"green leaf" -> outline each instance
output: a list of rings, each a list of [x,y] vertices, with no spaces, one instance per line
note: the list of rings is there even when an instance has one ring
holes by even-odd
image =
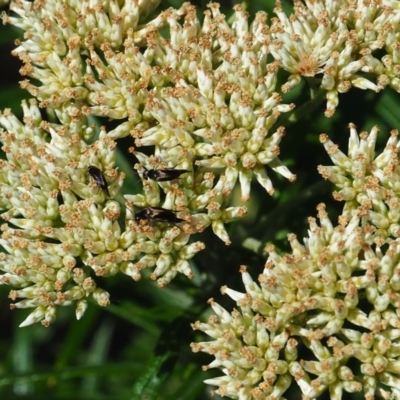
[[[146,399],[147,400],[155,400],[158,396],[163,384],[171,375],[178,358],[178,352],[184,340],[179,340],[187,329],[191,320],[187,314],[176,319],[166,326],[161,336],[153,354],[148,362],[144,372],[134,386],[132,400]]]

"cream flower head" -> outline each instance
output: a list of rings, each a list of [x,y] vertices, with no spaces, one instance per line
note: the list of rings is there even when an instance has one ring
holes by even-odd
[[[400,304],[400,252],[398,221],[398,189],[396,185],[398,169],[398,132],[393,130],[384,150],[376,156],[374,151],[378,129],[374,126],[369,135],[364,131],[358,136],[354,125],[350,123],[349,155],[345,155],[323,134],[320,138],[336,166],[319,168],[321,173],[342,189],[335,197],[346,202],[337,227],[330,220],[323,204],[318,205],[319,225],[314,218],[309,218],[309,232],[302,246],[293,234],[288,236],[292,252],[280,257],[271,244],[265,248],[268,258],[263,272],[258,278],[259,283],[254,282],[244,266],[241,270],[245,294],[223,287],[222,292],[229,295],[240,309],[230,313],[211,300],[211,305],[216,315],[210,317],[207,323],[196,322],[192,328],[205,332],[213,340],[191,344],[194,352],[203,351],[216,358],[203,369],[220,368],[224,375],[205,382],[218,387],[217,394],[235,399],[280,399],[294,381],[304,398],[316,398],[327,390],[331,399],[340,400],[345,392],[363,392],[366,399],[372,400],[378,395],[388,399],[400,397],[399,354],[397,350],[400,334],[400,319],[397,311]]]
[[[309,234],[303,247],[292,233],[289,237],[292,252],[282,257],[277,254],[272,246],[266,247],[269,257],[257,284],[246,271],[246,267],[240,268],[246,292],[242,293],[223,287],[222,292],[229,295],[237,304],[238,308],[229,313],[211,299],[210,303],[215,313],[206,323],[195,322],[193,328],[204,332],[213,339],[207,342],[192,343],[193,352],[203,351],[213,356],[214,360],[202,369],[217,368],[223,372],[222,376],[206,380],[207,384],[217,386],[216,394],[234,399],[281,399],[294,381],[305,398],[316,398],[327,390],[332,400],[340,400],[345,392],[363,392],[366,399],[373,399],[377,393],[385,398],[400,396],[399,355],[397,349],[399,336],[400,320],[396,310],[399,304],[399,240],[392,241],[386,251],[378,246],[370,244],[370,229],[360,227],[360,217],[355,215],[351,220],[334,227],[324,209],[324,205],[319,205],[320,226],[311,218]]]
[[[274,11],[277,16],[273,18],[269,31],[269,49],[282,68],[291,74],[282,88],[285,93],[300,83],[302,77],[306,77],[311,85],[312,90],[318,89],[326,91],[327,105],[326,116],[332,116],[339,102],[338,94],[347,92],[353,87],[373,90],[377,93],[390,83],[397,91],[398,87],[394,45],[396,28],[400,15],[379,1],[363,2],[328,1],[323,3],[294,1],[294,13],[289,17],[285,14],[278,0]],[[392,56],[384,56],[381,60],[374,56],[373,52],[383,48]],[[371,79],[371,75],[377,77],[378,84]],[[388,66],[386,72],[384,63]]]
[[[164,286],[179,273],[193,277],[188,260],[205,247],[201,242],[187,243],[191,234],[202,225],[195,227],[195,216],[181,229],[167,224],[151,227],[135,223],[128,211],[124,211],[117,199],[125,177],[114,168],[116,156],[116,144],[102,128],[98,139],[89,145],[81,138],[93,136],[95,132],[94,126],[87,126],[85,117],[76,110],[74,119],[70,118],[68,113],[61,109],[56,112],[62,125],[43,121],[35,101],[29,107],[24,101],[24,125],[8,109],[0,116],[0,125],[6,130],[1,130],[0,137],[7,159],[1,161],[1,203],[3,224],[0,244],[5,251],[1,255],[0,269],[3,273],[0,278],[0,283],[13,286],[10,296],[15,302],[14,308],[36,308],[21,325],[25,326],[41,320],[46,327],[55,317],[57,306],[76,305],[78,319],[82,316],[86,308],[86,297],[93,296],[101,306],[109,303],[109,294],[97,286],[94,276],[110,277],[120,271],[139,281],[143,270],[154,268],[150,278],[157,279],[160,286]],[[107,191],[100,189],[87,171],[89,166],[96,166],[110,182]]]

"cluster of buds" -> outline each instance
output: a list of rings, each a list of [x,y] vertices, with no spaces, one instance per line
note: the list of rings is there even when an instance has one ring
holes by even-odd
[[[154,227],[141,220],[139,212],[133,219],[128,206],[123,214],[123,203],[116,201],[126,175],[114,168],[117,152],[116,142],[102,129],[98,139],[89,145],[81,138],[93,136],[94,128],[86,125],[86,117],[79,118],[77,109],[73,120],[62,110],[57,110],[57,116],[63,124],[53,124],[43,121],[36,103],[32,101],[30,105],[23,103],[24,125],[7,109],[0,117],[0,124],[6,130],[1,130],[0,140],[7,159],[2,161],[1,186],[1,208],[7,210],[0,215],[7,222],[2,227],[1,245],[5,250],[1,258],[1,283],[14,286],[10,296],[13,300],[24,299],[12,305],[17,308],[36,307],[22,325],[40,321],[46,326],[55,318],[56,306],[76,304],[78,319],[82,316],[86,306],[86,297],[93,296],[101,306],[108,304],[108,293],[98,287],[91,277],[91,272],[98,276],[111,276],[121,271],[136,280],[140,279],[143,270],[155,267],[150,277],[164,287],[178,272],[193,277],[188,260],[205,247],[201,242],[188,243],[191,233],[203,230],[206,225],[199,215],[186,215],[187,221],[177,218],[173,212],[165,210],[161,216],[146,219],[156,223]],[[151,184],[146,185],[146,194],[156,192]],[[182,229],[168,222],[184,222]],[[171,196],[178,191],[175,186],[171,191]],[[174,201],[167,197],[166,202]]]
[[[268,48],[281,67],[291,74],[282,88],[285,93],[298,85],[304,76],[309,82],[312,90],[317,89],[326,95],[327,101],[326,117],[334,114],[339,102],[339,93],[346,93],[353,87],[378,92],[388,85],[400,92],[398,45],[397,38],[399,27],[400,15],[397,11],[398,5],[393,1],[344,2],[328,0],[322,3],[294,0],[294,13],[289,17],[285,14],[279,0],[274,11],[277,17],[273,18],[269,31],[269,41]],[[372,52],[380,50],[381,58],[377,58]],[[370,79],[376,77],[376,82]]]
[[[284,128],[272,128],[281,112],[290,111],[294,106],[281,104],[282,98],[275,90],[279,65],[275,62],[267,63],[266,20],[261,15],[249,26],[247,12],[236,6],[236,23],[230,27],[216,4],[211,4],[202,25],[197,18],[195,8],[186,2],[179,10],[168,9],[143,26],[139,24],[157,7],[157,2],[132,1],[120,5],[114,2],[46,2],[17,0],[9,4],[13,15],[3,14],[3,21],[21,28],[26,33],[14,52],[24,63],[20,73],[35,80],[39,85],[26,80],[21,85],[39,100],[39,106],[55,109],[59,124],[42,121],[36,103],[24,107],[24,125],[7,110],[0,121],[4,129],[1,139],[7,157],[2,174],[2,218],[21,230],[4,226],[4,249],[15,256],[21,234],[25,239],[27,248],[54,240],[61,246],[75,246],[67,267],[57,259],[29,262],[28,252],[16,262],[4,264],[2,282],[25,289],[13,292],[12,299],[28,297],[29,301],[16,303],[15,307],[39,307],[25,324],[40,320],[47,325],[54,317],[56,305],[68,303],[59,300],[74,280],[74,270],[85,280],[92,271],[98,276],[109,276],[121,271],[138,281],[144,270],[152,270],[149,276],[164,288],[179,272],[193,278],[189,260],[205,246],[202,242],[190,242],[191,235],[209,227],[227,244],[231,243],[224,224],[246,215],[245,205],[230,205],[231,193],[239,180],[243,203],[250,199],[250,186],[253,176],[271,194],[275,191],[265,165],[292,181],[296,178],[279,160],[279,145],[284,133]],[[130,151],[140,163],[135,165],[143,184],[143,193],[120,193],[125,176],[133,171],[118,172],[116,168],[118,139],[130,137],[134,145]],[[92,117],[106,117],[122,121],[109,131],[101,127],[99,140],[92,141],[99,128],[86,122]],[[82,301],[91,291],[81,290],[68,301]],[[36,279],[37,268],[51,268],[52,273]],[[138,149],[142,147],[153,147],[153,156],[148,156]],[[170,39],[163,38],[159,31],[166,26],[170,31]],[[57,277],[57,268],[68,268],[62,279]],[[92,281],[92,292],[101,290]]]
[[[375,157],[376,126],[369,135],[364,131],[358,136],[355,127],[352,123],[348,157],[344,154],[322,134],[321,139],[334,163],[334,167],[320,167],[320,171],[342,189],[335,198],[347,201],[337,227],[329,219],[323,204],[318,206],[319,226],[313,217],[309,221],[309,234],[302,246],[294,234],[288,235],[292,252],[282,257],[277,254],[273,246],[265,247],[269,256],[257,285],[243,266],[241,270],[246,293],[242,293],[223,287],[222,292],[229,295],[240,309],[229,313],[211,299],[210,303],[216,315],[210,317],[207,323],[196,322],[192,327],[212,337],[212,341],[191,344],[193,351],[201,351],[211,354],[215,359],[203,369],[216,368],[222,369],[223,376],[207,380],[208,384],[218,386],[217,394],[235,399],[280,399],[294,381],[305,398],[315,398],[328,390],[331,399],[340,400],[344,393],[363,392],[366,399],[371,400],[377,395],[385,399],[400,398],[400,355],[398,351],[400,336],[400,245],[398,223],[398,189],[396,183],[400,177],[398,153],[398,134],[394,130],[382,153]]]

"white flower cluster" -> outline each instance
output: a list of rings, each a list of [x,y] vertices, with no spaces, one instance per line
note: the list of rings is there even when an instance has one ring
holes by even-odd
[[[21,17],[3,16],[3,20],[25,30],[27,39],[13,52],[25,62],[22,73],[39,81],[41,85],[36,86],[26,80],[22,85],[41,101],[41,106],[56,108],[72,101],[80,105],[83,113],[125,120],[111,134],[114,139],[132,135],[136,140],[136,146],[157,146],[155,153],[160,162],[176,165],[184,155],[189,163],[196,157],[198,166],[225,171],[217,188],[227,196],[239,178],[244,202],[249,199],[250,183],[253,175],[272,195],[273,186],[264,166],[269,166],[292,181],[296,178],[279,160],[279,144],[284,133],[282,128],[273,130],[273,125],[280,113],[290,111],[294,106],[281,104],[281,97],[275,90],[279,67],[277,63],[267,63],[267,56],[265,16],[260,15],[249,27],[247,13],[237,6],[235,24],[231,28],[225,21],[216,4],[210,4],[211,12],[207,12],[202,27],[197,19],[195,8],[186,2],[179,10],[168,9],[143,27],[136,24],[141,14],[140,6],[129,2],[119,9],[115,2],[66,3],[50,2],[44,7],[20,1],[11,3],[11,9]],[[162,37],[158,29],[166,25],[171,33],[168,40]],[[211,193],[209,202],[215,202]],[[183,26],[178,22],[184,17]],[[145,45],[143,52],[138,45]]]
[[[320,139],[333,162],[334,166],[318,166],[321,175],[336,185],[340,190],[334,193],[334,198],[339,201],[345,201],[343,214],[348,218],[357,211],[364,221],[374,226],[376,231],[374,235],[377,239],[386,241],[400,237],[400,170],[398,157],[399,139],[397,130],[393,130],[384,150],[379,155],[375,157],[375,145],[379,131],[378,127],[373,127],[370,133],[362,132],[358,135],[354,124],[350,124],[350,131],[349,150],[347,156],[339,150],[337,145],[331,142],[326,134],[321,134]]]
[[[10,3],[11,15],[3,14],[3,21],[26,31],[15,52],[24,63],[21,73],[34,80],[21,83],[39,102],[40,107],[55,109],[60,125],[41,121],[36,104],[24,107],[24,126],[8,111],[2,115],[0,122],[4,129],[2,137],[7,158],[2,172],[3,196],[1,207],[6,221],[3,236],[11,243],[3,243],[7,260],[3,265],[2,282],[22,289],[12,292],[12,299],[26,298],[15,307],[38,307],[25,324],[40,320],[47,325],[54,317],[56,305],[84,302],[84,297],[99,291],[90,276],[91,269],[97,276],[109,276],[121,271],[138,281],[144,269],[153,269],[150,277],[163,287],[180,272],[191,278],[193,274],[188,260],[205,247],[202,242],[189,243],[191,235],[211,226],[214,233],[226,243],[231,243],[224,224],[246,215],[245,206],[229,206],[230,194],[239,180],[243,201],[249,200],[252,176],[271,194],[275,191],[265,169],[266,165],[291,180],[296,178],[279,160],[279,145],[285,129],[273,127],[280,113],[290,111],[294,106],[281,104],[281,96],[275,92],[278,63],[267,63],[265,16],[260,16],[249,26],[247,13],[240,7],[236,7],[236,23],[231,27],[226,23],[216,4],[211,4],[202,26],[198,21],[194,7],[186,3],[178,10],[168,9],[146,24],[142,24],[157,6],[159,1],[131,1],[120,3],[109,1],[29,1],[17,0]],[[135,146],[130,149],[140,163],[136,167],[143,182],[143,194],[137,193],[118,198],[125,174],[115,169],[117,139],[131,136]],[[87,126],[86,118],[95,116],[122,120],[112,131],[101,130],[99,139],[93,143],[94,126]],[[55,258],[30,260],[39,244],[51,254],[55,246],[62,246],[64,253],[59,252]],[[25,253],[14,264],[9,261],[21,244],[19,234],[24,237]],[[167,180],[149,179],[149,172],[171,175]],[[142,146],[153,146],[153,156],[148,156],[137,149]],[[171,31],[169,40],[162,37],[159,30],[165,26]],[[78,285],[80,294],[61,296]],[[53,271],[40,278],[35,278],[41,268]],[[91,293],[79,285],[89,278]],[[175,168],[187,171],[182,176],[174,175]],[[31,131],[31,114],[35,116],[35,130]],[[59,279],[57,273],[60,269],[65,276]],[[68,254],[68,262],[58,262]]]
[[[363,131],[359,138],[352,124],[348,156],[342,153],[322,134],[322,141],[336,166],[320,168],[322,173],[343,189],[335,196],[347,201],[337,227],[329,220],[323,204],[318,207],[319,226],[311,217],[308,237],[302,246],[293,234],[288,237],[293,252],[282,257],[276,253],[273,246],[267,246],[268,260],[256,284],[243,266],[241,270],[246,293],[240,293],[225,287],[221,290],[235,300],[240,309],[230,313],[211,300],[211,305],[216,315],[211,317],[207,323],[196,322],[193,327],[212,337],[212,341],[191,344],[193,351],[205,351],[215,358],[206,368],[220,368],[224,376],[207,380],[208,384],[218,386],[217,394],[235,399],[280,399],[294,380],[305,399],[316,398],[327,390],[331,399],[338,400],[346,393],[363,392],[365,399],[371,400],[379,396],[385,399],[400,398],[400,316],[398,312],[400,304],[400,244],[398,224],[398,182],[400,177],[397,132],[393,132],[383,152],[374,157],[377,128],[373,128],[370,135]]]
[[[397,12],[398,6],[396,1],[380,1],[352,2],[347,0],[318,2],[294,0],[294,13],[289,17],[285,14],[279,0],[274,11],[277,16],[271,20],[269,51],[283,68],[291,74],[281,90],[288,91],[300,83],[302,77],[307,77],[313,89],[319,88],[326,92],[327,104],[326,116],[332,116],[339,102],[338,94],[347,92],[353,87],[378,91],[388,85],[400,92],[398,44],[397,40],[399,29],[400,13]],[[377,50],[382,50],[381,58],[373,54]],[[377,84],[370,79],[375,75]]]
[[[4,221],[0,243],[4,250],[0,255],[0,283],[14,286],[9,296],[14,300],[23,299],[12,306],[19,308],[32,307],[36,308],[21,325],[24,326],[40,320],[46,326],[55,318],[57,306],[76,304],[78,319],[82,316],[86,308],[86,297],[93,296],[101,306],[109,303],[109,294],[98,287],[91,275],[109,277],[121,271],[136,280],[140,279],[142,270],[155,267],[151,277],[158,280],[159,286],[164,286],[179,272],[192,276],[188,260],[205,246],[199,242],[187,244],[190,236],[194,229],[189,222],[183,228],[164,226],[157,227],[143,226],[134,221],[128,210],[122,219],[120,202],[109,198],[96,184],[87,171],[88,166],[96,166],[111,182],[107,189],[111,197],[115,197],[123,183],[124,175],[113,168],[116,158],[116,144],[105,131],[101,130],[99,139],[88,145],[80,136],[93,137],[94,129],[85,123],[86,117],[79,118],[79,110],[55,111],[61,124],[50,123],[42,120],[39,109],[33,100],[30,106],[23,102],[24,125],[7,109],[0,117],[0,141],[7,160],[1,160],[0,189],[0,207],[5,211],[0,215]],[[75,114],[74,120],[70,118],[69,114]]]
[[[88,164],[98,164],[111,171],[115,158],[115,143],[104,134],[103,139],[90,146],[83,141],[80,134],[92,135],[92,128],[85,125],[83,120],[78,117],[71,119],[66,113],[58,112],[62,125],[51,124],[42,120],[38,107],[33,100],[30,105],[23,103],[24,125],[8,110],[0,115],[0,125],[6,130],[0,129],[0,140],[7,159],[1,161],[0,196],[1,207],[4,211],[0,216],[6,222],[2,227],[0,243],[5,252],[1,253],[1,272],[0,283],[11,285],[18,290],[11,291],[10,296],[13,300],[24,299],[14,305],[19,308],[32,307],[36,308],[22,324],[26,325],[39,321],[47,325],[54,319],[57,305],[68,305],[76,302],[78,319],[82,316],[86,308],[86,296],[92,296],[102,305],[108,304],[108,294],[96,286],[95,282],[80,264],[77,259],[98,250],[98,243],[108,241],[108,247],[115,247],[114,220],[119,214],[119,206],[114,203],[103,210],[97,205],[104,197],[88,184],[86,168]],[[116,177],[111,190],[117,190],[122,184],[122,177]]]

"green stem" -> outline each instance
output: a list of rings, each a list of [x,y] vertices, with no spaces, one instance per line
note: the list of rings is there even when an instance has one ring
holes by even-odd
[[[286,116],[286,114],[282,116],[282,119],[280,119],[280,124],[286,126],[287,126],[300,120],[305,116],[309,115],[325,100],[326,96],[326,91],[320,88],[316,90],[314,84],[309,81],[311,98],[306,102],[300,106],[295,108],[291,113]]]

